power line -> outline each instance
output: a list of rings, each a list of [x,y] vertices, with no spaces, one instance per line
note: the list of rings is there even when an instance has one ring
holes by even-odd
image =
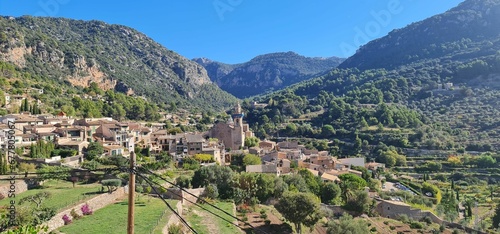
[[[221,219],[241,229],[241,227],[233,222],[233,221],[227,219],[218,214],[214,213],[214,212],[207,209],[201,205],[197,203],[187,199],[184,199],[187,201],[206,211],[211,214],[212,214]],[[183,199],[182,195],[177,194],[175,193],[171,193],[174,195],[182,199]],[[158,182],[150,181],[153,183],[159,186],[164,188],[161,184],[157,183]],[[236,217],[232,216],[230,217],[234,218]],[[198,199],[200,198],[198,197],[197,197]]]
[[[20,179],[18,180],[25,179],[27,176],[32,175],[50,175],[69,174],[69,176],[72,172],[75,173],[82,173],[101,172],[105,172],[110,173],[114,171],[122,171],[125,169],[117,167],[116,167],[111,168],[98,169],[90,170],[86,170],[74,171],[70,169],[71,170],[65,171],[45,172],[35,172],[15,173],[8,173],[2,176],[6,177],[4,178],[0,178],[0,182],[1,180],[5,180]],[[27,179],[34,179],[39,178],[41,177],[30,177]],[[14,178],[11,177],[14,176]]]
[[[186,220],[184,220],[180,214],[172,208],[170,204],[166,201],[156,189],[148,178],[141,174],[136,171],[135,170],[135,174],[140,177],[144,179],[144,180],[159,196],[160,198],[167,206],[180,220],[186,227],[190,229],[193,233],[198,234],[198,232],[188,224]]]
[[[177,185],[169,181],[163,177],[153,172],[152,171],[142,167],[137,167],[144,170],[148,173],[152,175],[156,176],[166,182],[178,188],[192,196],[202,201],[212,207],[218,210],[235,219],[249,226],[253,229],[261,232],[267,234],[265,231],[258,229],[249,223],[244,221],[241,219],[235,216],[216,206],[210,203],[204,199],[188,191],[180,186]],[[231,222],[231,224],[235,224],[233,223]]]

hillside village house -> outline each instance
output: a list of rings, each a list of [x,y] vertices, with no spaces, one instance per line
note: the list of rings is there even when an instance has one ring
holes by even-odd
[[[220,163],[220,165],[225,165],[224,159],[225,149],[223,144],[218,142],[210,142],[206,140],[204,136],[200,133],[187,133],[181,134],[171,135],[165,130],[161,130],[153,133],[151,133],[152,150],[156,152],[164,151],[168,152],[174,156],[176,160],[180,160],[187,156],[192,156],[198,154],[207,154],[212,155],[215,161]]]
[[[270,165],[250,165],[246,166],[246,172],[249,173],[256,173],[273,174],[279,177],[279,173],[277,165],[273,164],[268,164]]]

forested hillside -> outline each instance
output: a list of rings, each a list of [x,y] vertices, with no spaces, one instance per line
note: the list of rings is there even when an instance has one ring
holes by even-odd
[[[348,59],[336,69],[323,76],[299,83],[279,92],[256,99],[269,104],[265,109],[253,109],[248,105],[250,121],[261,135],[276,136],[280,128],[281,137],[287,135],[287,129],[311,136],[344,139],[347,144],[364,142],[364,145],[376,145],[382,142],[401,147],[415,147],[432,149],[476,150],[485,151],[500,147],[500,28],[493,25],[498,25],[500,1],[483,1],[469,0],[445,13],[392,32],[387,36],[369,43],[361,48],[355,55]],[[295,122],[285,123],[290,118]]]
[[[17,18],[7,17],[0,17],[0,61],[8,62],[15,65],[19,71],[26,72],[49,82],[55,82],[71,86],[88,87],[94,81],[102,90],[113,90],[129,95],[144,96],[149,100],[163,106],[175,105],[190,108],[215,109],[220,110],[235,103],[236,99],[212,83],[203,67],[167,49],[141,33],[129,27],[108,24],[98,21],[90,21],[72,20],[60,18],[46,18],[25,16]]]
[[[61,80],[53,80],[27,72],[20,71],[21,69],[12,64],[4,62],[0,62],[0,107],[9,107],[7,108],[0,108],[0,115],[4,115],[8,113],[18,113],[21,111],[28,111],[34,114],[56,114],[61,111],[65,112],[68,116],[81,117],[111,117],[117,120],[157,121],[160,117],[159,111],[161,110],[157,105],[140,98],[128,96],[123,93],[110,90],[105,91],[99,88],[98,84],[93,82],[86,88],[70,86]],[[26,98],[19,105],[12,102],[10,105],[6,106],[5,94],[9,93],[13,99],[13,95],[21,95]],[[39,93],[38,90],[43,90],[43,93]]]
[[[456,7],[446,12],[412,24],[402,29],[394,30],[384,37],[372,41],[361,47],[357,53],[338,67],[345,68],[371,69],[378,68],[394,69],[399,66],[421,61],[432,59],[459,61],[481,57],[496,52],[499,44],[500,7],[499,0],[467,0]]]

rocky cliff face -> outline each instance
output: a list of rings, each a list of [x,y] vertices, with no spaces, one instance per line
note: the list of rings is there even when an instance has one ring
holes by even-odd
[[[147,97],[156,102],[175,102],[179,105],[186,106],[209,108],[219,108],[232,106],[236,99],[218,88],[210,79],[204,67],[162,46],[138,31],[124,26],[107,24],[99,21],[82,21],[57,18],[13,17],[0,17],[0,60],[10,62],[16,65],[21,69],[35,74],[53,79],[63,79],[75,86],[87,87],[91,82],[96,82],[104,90],[112,89],[131,94],[135,93]]]
[[[220,87],[230,93],[241,98],[264,93],[268,91],[276,90],[316,76],[321,73],[331,70],[341,63],[343,59],[335,57],[327,58],[311,58],[299,55],[293,52],[285,53],[273,53],[259,56],[245,63],[232,65],[216,62],[205,58],[193,59],[198,63],[206,68],[211,79]]]

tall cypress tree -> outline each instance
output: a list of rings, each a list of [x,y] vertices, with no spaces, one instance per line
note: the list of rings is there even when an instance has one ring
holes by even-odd
[[[0,174],[6,174],[7,172],[7,165],[6,165],[7,163],[5,157],[4,152],[1,152],[0,155]]]
[[[35,158],[36,153],[35,150],[35,146],[32,144],[31,143],[30,150],[30,156],[31,158]]]
[[[24,101],[24,107],[23,111],[29,111],[29,103],[27,98],[25,98]]]

